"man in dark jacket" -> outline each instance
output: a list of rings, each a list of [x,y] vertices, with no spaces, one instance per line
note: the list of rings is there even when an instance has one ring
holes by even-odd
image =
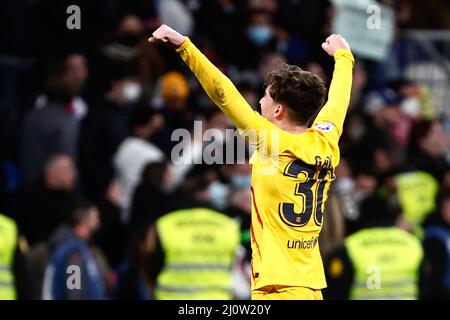
[[[113,167],[111,160],[121,142],[130,134],[129,121],[132,108],[141,96],[141,87],[140,83],[137,79],[137,71],[134,64],[112,65],[110,85],[103,97],[98,101],[92,104],[88,114],[82,123],[79,149],[80,153],[80,169],[83,192],[91,198],[98,200],[103,199],[105,193],[114,175]]]
[[[64,154],[58,154],[50,157],[45,166],[43,177],[39,180],[30,188],[26,190],[22,204],[22,214],[21,219],[28,242],[33,245],[39,242],[46,241],[55,230],[65,219],[70,209],[71,202],[75,199],[75,186],[77,179],[77,170],[71,158]]]
[[[37,180],[44,167],[46,161],[51,154],[61,153],[68,154],[76,163],[77,159],[78,138],[79,130],[79,117],[75,114],[74,103],[74,98],[80,91],[82,82],[74,70],[70,69],[69,60],[60,63],[50,71],[46,81],[44,93],[46,97],[46,101],[41,107],[33,109],[26,117],[23,125],[21,147],[21,169],[23,182],[25,186],[29,186]]]

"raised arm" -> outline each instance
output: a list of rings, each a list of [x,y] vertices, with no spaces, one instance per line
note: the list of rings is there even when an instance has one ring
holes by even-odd
[[[262,118],[258,113],[253,110],[241,95],[231,81],[202,54],[188,38],[183,36],[166,25],[163,25],[155,31],[149,41],[152,42],[160,42],[175,47],[181,57],[197,78],[208,95],[214,102],[224,113],[239,129],[246,130],[250,128],[256,129]]]
[[[322,47],[329,55],[334,57],[335,61],[333,76],[329,90],[328,96],[328,100],[317,116],[314,122],[313,127],[320,122],[330,122],[337,128],[337,139],[341,134],[344,121],[349,103],[352,83],[352,72],[354,61],[354,59],[347,42],[341,35],[330,35],[322,45]]]

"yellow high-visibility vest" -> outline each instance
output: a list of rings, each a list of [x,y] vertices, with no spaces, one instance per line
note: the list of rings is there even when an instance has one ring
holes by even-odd
[[[15,279],[12,271],[14,255],[17,243],[17,228],[15,222],[11,219],[1,214],[0,215],[0,300],[15,300],[16,298]]]
[[[165,265],[157,279],[155,294],[157,299],[168,299],[172,300],[185,299],[199,299],[203,300],[226,299],[232,298],[231,289],[231,270],[234,259],[235,251],[240,242],[239,224],[231,218],[221,213],[206,208],[195,208],[176,211],[165,215],[157,220],[157,228],[165,258]]]
[[[423,255],[423,250],[419,239],[415,236],[405,231],[395,227],[382,227],[378,228],[367,228],[350,235],[344,242],[354,269],[354,280],[350,294],[350,299],[361,299],[365,300],[380,299],[418,299],[418,281],[420,265]]]

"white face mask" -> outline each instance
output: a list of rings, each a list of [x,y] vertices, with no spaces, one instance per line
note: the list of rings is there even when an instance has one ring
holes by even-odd
[[[251,184],[251,175],[244,175],[236,174],[231,177],[231,184],[234,188],[239,189],[250,188]]]
[[[139,98],[141,94],[142,89],[140,84],[138,83],[128,83],[123,86],[122,92],[122,96],[125,102],[128,103],[132,103],[136,102]]]
[[[401,103],[400,107],[402,111],[402,112],[409,116],[415,116],[419,114],[420,113],[421,105],[420,100],[414,97],[408,97],[410,98],[405,98]]]
[[[210,184],[208,189],[209,193],[209,202],[217,209],[224,209],[226,206],[229,193],[229,191],[228,187],[220,182],[216,181],[215,181]]]

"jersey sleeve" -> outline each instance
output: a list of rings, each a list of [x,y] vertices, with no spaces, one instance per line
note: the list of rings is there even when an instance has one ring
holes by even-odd
[[[354,62],[354,58],[351,52],[346,49],[338,49],[334,54],[335,64],[332,81],[329,89],[328,100],[317,116],[312,126],[313,129],[318,130],[325,134],[327,138],[332,140],[336,145],[342,132],[344,121],[350,100],[352,81],[352,71]]]
[[[192,43],[188,37],[185,37],[184,43],[176,49],[180,56],[196,77],[208,95],[211,99],[233,123],[239,130],[242,135],[246,136],[253,145],[258,148],[264,145],[270,152],[271,146],[271,141],[275,139],[274,135],[278,135],[281,130],[257,112],[253,110],[236,88],[229,78],[228,78],[204,56],[204,54]]]

